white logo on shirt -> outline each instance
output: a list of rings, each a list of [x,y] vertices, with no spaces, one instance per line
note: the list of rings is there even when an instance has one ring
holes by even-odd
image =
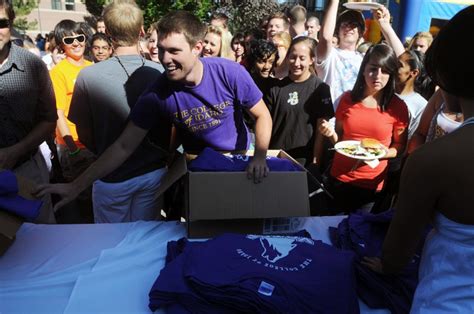
[[[288,97],[288,101],[287,101],[290,105],[294,105],[293,106],[298,104],[299,102],[298,96],[298,92],[294,91],[296,92],[293,92],[289,93]]]
[[[301,237],[294,237],[274,236],[270,237],[254,235],[247,235],[247,238],[252,240],[259,239],[261,245],[263,249],[261,256],[269,262],[274,263],[281,259],[287,257],[293,249],[297,247],[299,243],[304,243],[314,245],[314,243],[312,239]]]

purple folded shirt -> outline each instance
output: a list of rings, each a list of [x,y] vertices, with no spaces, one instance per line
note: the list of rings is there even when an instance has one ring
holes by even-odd
[[[19,189],[17,179],[14,173],[8,170],[3,170],[5,171],[0,171],[0,209],[19,216],[31,221],[35,220],[38,217],[40,209],[42,205],[42,201],[38,200],[29,200],[24,198],[18,194]]]
[[[385,275],[377,274],[360,263],[356,263],[357,291],[360,298],[371,308],[387,308],[393,313],[408,313],[410,309],[416,287],[418,283],[418,270],[421,252],[424,238],[417,251],[417,253],[410,263],[397,275]],[[329,232],[333,245],[339,248],[355,252],[358,259],[360,260],[365,256],[381,256],[384,239],[393,216],[393,210],[375,215],[371,214],[352,214],[341,222],[337,228],[330,228]],[[427,228],[425,235],[429,232]]]
[[[225,234],[204,242],[189,242],[183,239],[176,242],[169,242],[167,264],[155,282],[150,292],[150,307],[153,311],[161,307],[172,309],[174,314],[181,310],[199,313],[360,313],[355,288],[354,268],[354,253],[347,251],[343,251],[306,237],[294,236],[269,236]]]
[[[199,156],[188,164],[188,169],[195,172],[202,171],[206,172],[207,171],[238,172],[245,171],[252,158],[251,156],[241,155],[234,155],[226,156],[210,148],[206,148],[198,155]],[[267,157],[266,160],[270,171],[303,171],[303,169],[294,164],[292,161],[285,159],[273,157]]]

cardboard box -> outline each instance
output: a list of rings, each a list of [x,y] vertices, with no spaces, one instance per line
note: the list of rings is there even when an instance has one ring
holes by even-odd
[[[259,185],[248,179],[246,172],[192,172],[187,170],[186,155],[181,155],[172,165],[163,180],[157,194],[161,195],[175,182],[180,179],[184,180],[184,217],[187,223],[188,238],[211,237],[226,232],[253,233],[262,234],[264,229],[264,219],[279,217],[302,217],[310,215],[307,181],[307,175],[305,171],[297,172],[271,172]],[[297,164],[288,154],[280,150],[270,150],[267,155],[287,159]]]
[[[12,244],[15,240],[16,233],[21,226],[23,222],[23,220],[17,216],[11,214],[4,211],[0,211],[0,256],[2,256]]]

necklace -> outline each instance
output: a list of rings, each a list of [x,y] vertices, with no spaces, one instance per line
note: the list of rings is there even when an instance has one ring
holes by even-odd
[[[125,72],[128,78],[130,78],[130,74],[129,73],[118,56],[115,56],[115,57],[122,68]],[[140,56],[140,58],[142,62],[141,66],[139,68],[143,67],[145,63],[145,59],[144,58]]]

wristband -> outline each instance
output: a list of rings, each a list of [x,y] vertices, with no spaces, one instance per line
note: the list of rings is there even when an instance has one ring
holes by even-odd
[[[70,152],[77,152],[78,148],[73,139],[71,135],[67,135],[63,137],[63,139]]]
[[[68,155],[70,156],[74,156],[78,154],[81,150],[80,148],[76,148],[78,149],[73,152],[69,152]]]

